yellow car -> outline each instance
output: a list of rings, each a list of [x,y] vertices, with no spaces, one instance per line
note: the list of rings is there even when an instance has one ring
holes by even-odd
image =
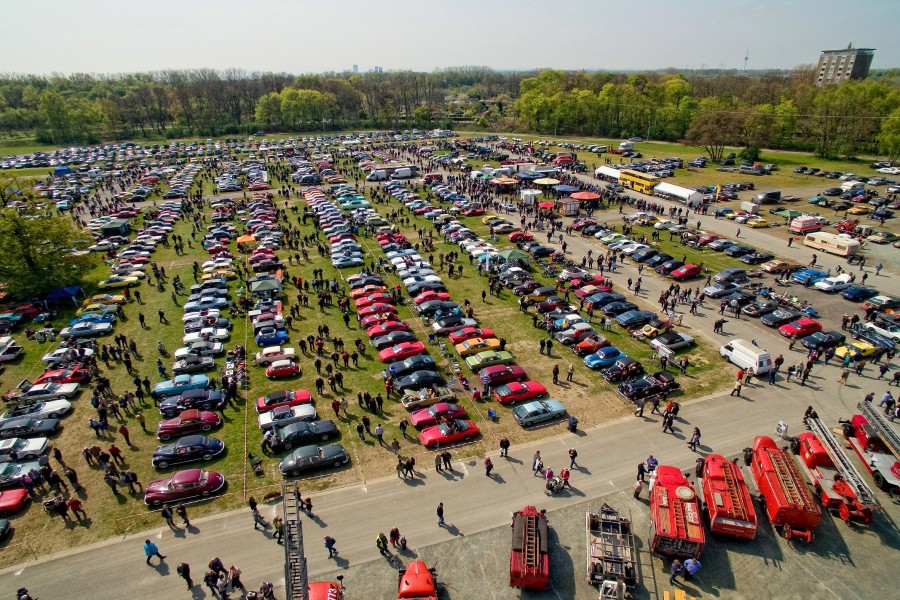
[[[463,357],[476,354],[480,352],[491,350],[498,350],[500,345],[499,339],[493,338],[486,339],[482,338],[473,338],[456,345],[455,348],[459,355]]]
[[[228,279],[233,279],[237,276],[235,271],[228,269],[218,269],[211,272],[206,273],[201,277],[201,281],[206,281],[212,279],[218,279],[224,276]]]
[[[76,313],[76,316],[82,316],[90,314],[101,314],[105,312],[112,312],[116,311],[117,307],[116,305],[107,305],[99,303],[93,303],[79,309]]]
[[[83,301],[82,306],[86,307],[92,304],[121,304],[125,303],[125,297],[121,295],[101,294],[97,294]]]
[[[851,357],[856,355],[857,351],[864,357],[872,355],[876,349],[874,346],[864,341],[858,340],[849,345],[840,347],[835,350],[835,355],[841,359],[843,359],[849,353]]]
[[[485,215],[481,220],[482,224],[489,225],[492,221],[502,220],[500,216],[494,215]]]
[[[794,263],[781,260],[774,260],[761,264],[761,270],[771,273],[788,273],[801,268],[801,265]]]
[[[98,289],[106,289],[139,286],[140,279],[136,276],[113,276],[98,283]]]
[[[847,210],[847,214],[860,215],[867,214],[873,210],[873,208],[869,206],[865,205],[856,205]]]
[[[769,226],[769,222],[766,219],[759,218],[750,220],[746,224],[747,226],[753,228],[764,228]]]

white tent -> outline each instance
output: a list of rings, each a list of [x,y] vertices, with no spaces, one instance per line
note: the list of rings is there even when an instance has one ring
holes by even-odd
[[[536,198],[538,198],[541,194],[541,190],[529,189],[525,189],[520,192],[520,194],[524,204],[527,206],[534,204]]]
[[[690,207],[694,207],[702,205],[703,201],[703,194],[693,189],[686,188],[665,182],[660,182],[654,189],[654,195],[666,198],[672,198],[680,200]]]
[[[619,170],[610,167],[604,166],[599,166],[595,171],[595,175],[599,177],[599,178],[617,181],[619,180],[620,174]]]

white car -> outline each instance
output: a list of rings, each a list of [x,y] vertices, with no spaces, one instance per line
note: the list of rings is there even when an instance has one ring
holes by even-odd
[[[11,454],[16,453],[16,462],[22,462],[28,460],[36,460],[46,452],[49,441],[47,437],[37,437],[33,438],[12,438],[0,440],[0,463],[12,461]]]
[[[834,293],[845,289],[851,286],[851,274],[842,274],[823,279],[815,283],[813,287],[818,290],[828,293]]]
[[[654,228],[658,230],[664,230],[668,229],[677,224],[675,221],[669,220],[664,219],[659,221],[654,224]]]
[[[896,342],[900,341],[900,324],[891,320],[878,320],[866,323],[864,327]]]
[[[314,421],[317,416],[317,412],[315,408],[312,404],[303,404],[294,406],[282,406],[260,414],[258,420],[260,429],[266,429],[301,421]]]
[[[294,349],[290,347],[274,346],[264,348],[255,354],[255,361],[257,365],[263,366],[267,366],[279,360],[291,360],[297,357]]]
[[[72,406],[70,401],[59,399],[55,399],[29,403],[17,406],[0,415],[0,423],[6,422],[14,419],[25,418],[35,418],[39,419],[54,418],[58,418],[66,414],[71,410]]]
[[[650,246],[643,244],[638,243],[636,244],[629,245],[621,249],[623,253],[629,256],[641,250],[649,249]]]
[[[219,318],[221,315],[219,309],[209,309],[201,311],[186,312],[182,318],[183,323],[185,323],[205,318]]]
[[[50,364],[54,364],[62,362],[66,362],[79,356],[91,357],[95,352],[89,348],[83,348],[79,351],[68,348],[59,348],[41,357],[42,361]]]
[[[178,349],[173,353],[173,357],[177,360],[182,359],[192,354],[203,356],[215,356],[224,352],[224,344],[221,342],[211,342],[199,341]]]
[[[227,340],[230,336],[230,331],[226,328],[219,328],[209,327],[186,335],[182,338],[185,345],[190,345],[197,342],[206,341],[222,341]]]

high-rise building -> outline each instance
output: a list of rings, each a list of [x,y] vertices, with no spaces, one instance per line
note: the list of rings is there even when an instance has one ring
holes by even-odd
[[[358,64],[353,64],[352,67],[352,71],[354,74],[358,74],[359,73],[359,69]]]
[[[858,80],[867,78],[874,55],[875,50],[866,48],[853,48],[851,43],[846,49],[838,50],[823,50],[816,69],[816,82],[818,86],[844,82],[848,80]]]
[[[383,68],[379,66],[374,66],[373,68],[373,72],[376,73],[383,73]]]

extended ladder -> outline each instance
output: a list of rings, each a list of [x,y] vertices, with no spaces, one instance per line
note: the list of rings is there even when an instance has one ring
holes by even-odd
[[[722,464],[723,477],[731,502],[731,507],[732,513],[736,516],[743,516],[745,513],[745,508],[743,504],[743,498],[738,488],[737,482],[731,467],[727,464]],[[740,510],[740,515],[737,514]]]
[[[308,596],[308,585],[306,560],[303,545],[302,523],[300,518],[299,493],[296,483],[282,482],[282,497],[284,536],[285,566],[285,583],[287,600],[306,600]]]
[[[874,429],[885,444],[890,452],[900,461],[900,437],[877,407],[868,402],[863,401],[858,404],[858,408],[860,412]]]
[[[536,567],[538,563],[537,553],[538,555],[538,544],[536,526],[536,517],[533,515],[526,516],[525,531],[525,542],[524,546],[525,554],[525,565],[528,567]]]
[[[862,504],[872,506],[879,506],[875,495],[841,447],[830,430],[817,418],[808,418],[807,422],[810,428],[817,436],[840,474],[851,488],[858,501]]]
[[[789,459],[780,451],[774,450],[769,453],[769,455],[782,488],[794,506],[809,506],[808,502],[796,484],[795,471],[788,462]]]

